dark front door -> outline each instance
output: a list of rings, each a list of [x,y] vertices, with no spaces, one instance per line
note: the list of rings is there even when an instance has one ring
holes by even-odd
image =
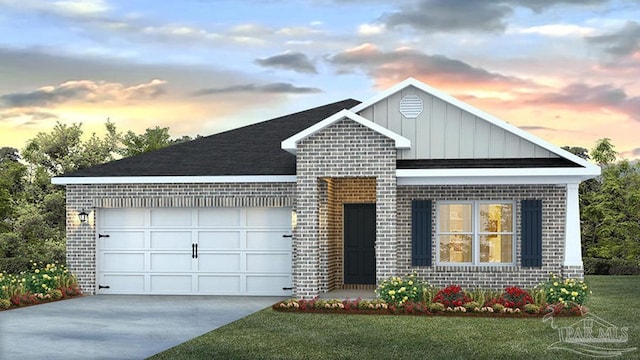
[[[375,250],[376,228],[376,204],[344,204],[344,284],[375,284]]]

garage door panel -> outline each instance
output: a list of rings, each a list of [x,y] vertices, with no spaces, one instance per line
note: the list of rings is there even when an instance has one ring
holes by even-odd
[[[235,275],[223,276],[215,275],[200,275],[198,278],[198,288],[200,293],[219,294],[236,294],[241,293],[241,275]]]
[[[140,274],[104,274],[98,283],[103,284],[109,284],[109,289],[99,289],[100,293],[145,293],[145,276]]]
[[[151,226],[156,227],[188,227],[192,225],[192,212],[181,208],[169,209],[171,208],[161,208],[157,209],[151,209]]]
[[[283,290],[283,289],[291,286],[291,277],[286,275],[276,276],[248,275],[246,277],[247,293],[257,295],[269,294],[278,295],[283,295],[285,296],[290,294],[290,290]]]
[[[98,245],[101,250],[113,250],[140,249],[145,247],[145,231],[130,231],[126,232],[122,231],[109,231],[105,233],[109,237],[100,237],[98,240]]]
[[[237,208],[212,208],[210,209],[202,209],[198,210],[198,225],[201,227],[232,227],[241,225],[241,209]]]
[[[119,271],[123,272],[136,271],[145,271],[145,258],[144,253],[133,253],[111,252],[106,252],[102,254],[100,265],[102,271],[109,272]]]
[[[192,271],[192,261],[191,253],[178,254],[174,253],[150,253],[150,260],[151,266],[150,270],[156,272],[175,272],[179,271],[184,272],[188,272]]]
[[[192,231],[175,232],[177,231],[150,231],[151,243],[151,249],[190,249],[193,242],[192,237]]]
[[[153,293],[160,293],[164,294],[173,293],[180,294],[193,292],[192,285],[192,275],[155,275],[151,274],[150,277],[150,291]]]
[[[229,250],[236,250],[241,248],[241,231],[221,231],[217,232],[209,231],[200,231],[198,234],[198,245],[200,250],[204,251],[212,249]]]
[[[247,254],[246,259],[247,271],[254,272],[263,272],[265,273],[270,272],[274,273],[281,272],[290,272],[291,262],[289,254]]]
[[[238,253],[198,253],[198,270],[205,272],[237,272],[241,271],[241,255]]]
[[[99,289],[98,293],[139,294],[169,294],[290,295],[291,291],[281,289],[291,287],[291,239],[281,237],[291,234],[291,209],[269,208],[153,208],[149,209],[97,209],[98,233],[109,237],[97,237],[97,277],[99,285],[111,287],[107,289]],[[192,252],[197,248],[197,256]]]
[[[143,227],[145,224],[145,209],[100,209],[100,220],[101,226],[106,227],[126,228],[133,227]]]
[[[248,250],[290,250],[291,246],[291,239],[282,236],[287,234],[287,231],[247,231],[246,237],[247,241],[247,245],[246,246]]]
[[[246,222],[248,227],[274,227],[291,226],[291,210],[286,208],[246,208]]]

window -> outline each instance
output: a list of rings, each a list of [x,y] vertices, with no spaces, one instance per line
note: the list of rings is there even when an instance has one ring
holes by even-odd
[[[514,220],[514,202],[469,201],[467,202],[438,202],[437,207],[437,238],[438,262],[442,264],[513,264],[515,259],[514,232],[515,225]]]

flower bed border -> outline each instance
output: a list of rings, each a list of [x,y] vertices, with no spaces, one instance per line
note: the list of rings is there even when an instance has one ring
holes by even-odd
[[[343,304],[345,307],[325,308],[317,308],[313,306],[314,300],[309,301],[312,307],[289,307],[286,304],[294,299],[289,300],[280,301],[272,305],[273,311],[288,313],[340,314],[345,315],[393,315],[416,316],[467,317],[500,318],[541,318],[550,314],[561,317],[579,317],[588,313],[588,309],[584,306],[569,309],[565,308],[559,309],[560,304],[556,305],[550,305],[543,311],[536,313],[528,313],[521,311],[515,312],[487,312],[448,310],[433,312],[426,310],[408,310],[401,307],[399,308],[391,306],[387,308],[371,309],[364,309],[358,308],[357,304],[361,299],[351,300],[347,299],[343,300],[337,299],[325,300],[325,301]],[[344,305],[346,303],[350,304],[348,307]]]

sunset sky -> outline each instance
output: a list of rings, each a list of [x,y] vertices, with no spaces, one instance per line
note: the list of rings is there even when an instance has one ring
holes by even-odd
[[[0,0],[0,145],[20,148],[40,131],[48,132],[57,121],[65,123],[81,122],[86,133],[101,132],[108,117],[122,131],[142,132],[150,126],[170,127],[171,136],[206,135],[347,98],[363,100],[408,77],[414,77],[559,146],[568,145],[591,148],[597,139],[609,137],[623,158],[640,158],[640,7],[638,0],[516,0],[494,1],[449,0],[380,1],[374,0],[184,0],[178,1],[126,0]]]

